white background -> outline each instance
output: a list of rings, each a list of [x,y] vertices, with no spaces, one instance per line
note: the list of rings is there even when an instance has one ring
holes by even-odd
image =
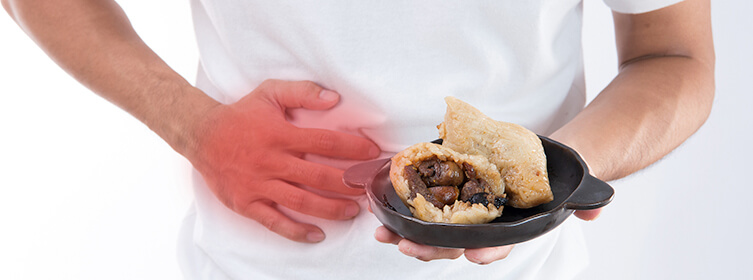
[[[6,14],[0,16],[0,151],[0,279],[180,279],[175,254],[176,237],[182,216],[190,203],[189,164],[143,125],[130,116],[84,88],[55,65],[15,24]],[[751,36],[753,3],[749,1],[714,1],[712,5],[714,35],[717,53],[717,85],[715,106],[705,126],[682,146],[658,163],[627,178],[611,183],[617,189],[615,200],[596,222],[583,222],[590,249],[592,266],[579,278],[584,279],[743,279],[753,274],[750,254],[753,250],[753,220],[749,215],[753,190],[747,177],[751,173],[749,161],[753,154],[749,141],[753,136],[750,111],[753,107],[753,96],[750,89],[753,40]],[[197,56],[187,1],[120,1],[138,33],[167,63],[190,81],[195,76]],[[589,97],[593,97],[616,73],[611,14],[601,1],[586,0],[584,37]]]

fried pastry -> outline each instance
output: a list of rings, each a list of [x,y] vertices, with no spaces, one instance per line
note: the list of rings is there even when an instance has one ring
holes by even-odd
[[[530,208],[553,200],[553,196],[548,179],[546,159],[541,141],[536,134],[525,128],[516,124],[499,121],[492,119],[470,105],[454,97],[446,97],[447,109],[444,121],[438,127],[440,136],[443,140],[443,145],[461,154],[476,155],[486,158],[497,167],[503,180],[508,201],[507,205],[517,208]]]
[[[500,216],[505,202],[504,186],[497,167],[481,155],[468,155],[459,153],[442,145],[430,143],[418,143],[402,151],[393,157],[390,170],[390,179],[398,195],[415,217],[425,221],[433,222],[475,224],[488,222]]]

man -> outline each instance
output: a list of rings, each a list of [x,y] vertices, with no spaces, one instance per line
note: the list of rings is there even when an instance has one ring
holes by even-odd
[[[441,120],[443,95],[457,95],[496,119],[518,123],[574,147],[584,158],[595,176],[606,181],[623,177],[661,158],[692,134],[707,118],[713,98],[714,51],[711,36],[708,0],[658,1],[646,5],[632,1],[605,1],[613,8],[621,72],[607,88],[582,111],[584,99],[580,41],[580,1],[490,1],[383,3],[379,1],[298,3],[253,1],[192,1],[202,65],[196,88],[175,73],[140,41],[120,9],[113,1],[83,1],[3,0],[3,6],[27,33],[60,65],[85,85],[138,118],[193,164],[196,170],[196,208],[187,218],[184,229],[182,259],[187,276],[199,278],[287,278],[358,277],[484,275],[515,279],[572,277],[582,265],[576,225],[571,222],[536,240],[513,246],[466,250],[428,247],[405,240],[383,228],[364,210],[364,196],[341,185],[342,169],[353,162],[388,155],[416,142],[434,138],[433,126]],[[463,255],[472,263],[462,261],[421,263],[402,256],[392,248],[363,237],[375,228],[377,241],[395,244],[404,255],[422,260],[454,259]],[[581,219],[594,219],[599,211],[576,212]],[[479,267],[471,263],[487,264],[506,258],[505,262]]]

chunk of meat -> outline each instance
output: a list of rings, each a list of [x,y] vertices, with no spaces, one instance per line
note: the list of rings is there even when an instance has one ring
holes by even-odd
[[[458,199],[459,193],[459,188],[452,186],[438,186],[434,187],[427,188],[430,194],[436,201],[441,205],[433,204],[438,208],[442,209],[445,205],[452,205]]]
[[[474,167],[469,164],[465,162],[463,164],[462,162],[462,167],[467,178],[476,178],[477,176]]]
[[[465,183],[461,189],[460,200],[465,201],[469,201],[474,194],[481,193],[485,192],[485,191],[478,179],[471,179]]]
[[[410,191],[410,197],[411,199],[415,198],[417,193],[422,194],[422,196],[426,197],[428,193],[427,187],[419,174],[417,169],[414,166],[410,165],[405,167],[404,171],[407,181],[408,179],[408,184]]]
[[[404,170],[410,191],[410,198],[413,199],[420,193],[426,201],[441,209],[446,205],[451,205],[458,200],[470,202],[471,204],[480,203],[486,205],[493,203],[498,207],[506,201],[506,199],[497,197],[492,194],[491,189],[485,180],[478,178],[474,167],[467,163],[463,163],[459,165],[451,161],[442,161],[435,157],[420,162],[414,165],[406,166]]]
[[[435,175],[435,165],[437,165],[439,161],[437,158],[432,158],[419,162],[417,167],[418,171],[422,178],[423,177],[430,177]]]
[[[444,205],[435,198],[427,188],[427,187],[419,174],[418,169],[411,165],[405,167],[404,172],[408,181],[409,186],[410,190],[410,198],[413,199],[416,197],[416,194],[421,194],[426,200],[441,209]]]
[[[442,161],[437,158],[432,158],[418,163],[418,171],[428,187],[437,186],[459,186],[465,179],[463,170],[455,162],[449,161]]]

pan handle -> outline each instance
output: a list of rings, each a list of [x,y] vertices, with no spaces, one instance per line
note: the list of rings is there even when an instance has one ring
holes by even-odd
[[[610,203],[614,195],[614,190],[610,185],[603,181],[588,174],[585,174],[583,179],[580,185],[567,200],[565,204],[565,208],[576,210],[587,210],[600,208]]]
[[[358,188],[365,189],[373,180],[376,174],[389,162],[390,162],[390,158],[385,158],[381,159],[373,160],[354,165],[349,168],[344,172],[343,177],[343,181],[345,185],[351,188]]]

